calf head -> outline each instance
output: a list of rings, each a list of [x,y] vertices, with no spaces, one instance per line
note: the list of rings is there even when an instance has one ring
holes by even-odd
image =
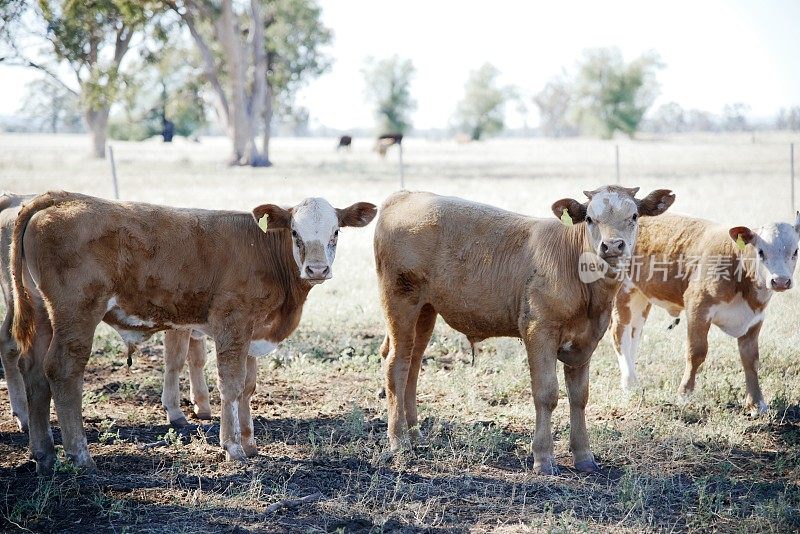
[[[758,284],[763,287],[777,291],[783,291],[791,288],[793,284],[793,275],[798,257],[798,242],[800,238],[800,212],[797,212],[794,225],[786,223],[773,223],[763,226],[755,231],[743,226],[732,227],[729,231],[730,237],[741,246],[751,246],[755,249],[756,255],[754,270]]]
[[[342,209],[332,207],[324,198],[308,198],[296,206],[286,209],[273,204],[267,204],[259,206],[253,210],[253,215],[257,222],[267,215],[267,229],[286,229],[290,230],[294,258],[298,268],[300,277],[314,284],[320,283],[332,277],[332,264],[334,260],[340,227],[363,227],[370,223],[377,213],[377,207],[371,203],[359,202]]]
[[[589,200],[583,204],[573,199],[563,199],[553,203],[552,210],[557,217],[562,217],[564,213],[568,214],[573,223],[584,223],[588,226],[586,234],[593,251],[601,258],[610,264],[623,263],[629,260],[635,246],[639,216],[655,216],[664,213],[674,202],[675,196],[670,190],[658,189],[641,199],[634,198],[639,188],[626,188],[619,186],[605,186],[593,191],[583,191]]]

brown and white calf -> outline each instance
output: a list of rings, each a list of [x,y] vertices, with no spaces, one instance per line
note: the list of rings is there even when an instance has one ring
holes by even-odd
[[[68,192],[51,192],[38,196],[22,208],[16,221],[12,245],[12,271],[14,282],[14,321],[12,330],[22,356],[20,364],[28,395],[30,448],[39,471],[50,471],[56,457],[48,421],[51,393],[61,427],[65,452],[79,467],[94,469],[82,424],[81,404],[83,376],[97,323],[104,321],[116,329],[129,345],[139,343],[157,331],[188,328],[208,334],[215,339],[222,410],[220,441],[229,459],[242,460],[257,453],[250,407],[257,371],[256,357],[268,353],[296,328],[310,287],[330,278],[340,226],[366,226],[377,213],[374,204],[360,203],[338,210],[323,199],[308,199],[288,210],[269,203],[256,207],[252,213],[181,209],[138,203],[109,201]],[[257,222],[267,215],[269,229],[262,232]]]
[[[568,213],[575,224],[568,226],[557,220],[534,218],[462,199],[421,192],[397,192],[383,203],[375,232],[374,249],[381,296],[388,332],[381,351],[385,359],[389,443],[393,450],[410,446],[410,437],[419,438],[416,392],[421,362],[438,314],[452,327],[475,341],[497,336],[521,337],[527,350],[536,415],[533,449],[535,470],[545,473],[557,473],[550,419],[558,399],[557,361],[563,362],[571,415],[570,445],[577,470],[594,472],[598,467],[591,452],[585,422],[590,357],[608,327],[614,296],[621,283],[614,274],[614,265],[630,256],[635,244],[639,216],[661,215],[675,200],[669,190],[657,190],[641,200],[634,199],[637,189],[608,186],[586,193],[589,200],[583,204],[573,199],[558,200],[551,208],[558,218]],[[578,274],[583,254],[597,254],[611,265],[607,272],[586,284]]]
[[[0,359],[2,363],[5,376],[10,403],[11,413],[21,431],[26,432],[28,427],[28,408],[23,378],[18,368],[19,350],[11,332],[14,310],[10,263],[10,252],[14,223],[23,203],[31,200],[35,195],[17,195],[10,193],[1,193],[0,198],[0,288],[3,294],[5,307],[5,316],[0,327]]]
[[[767,305],[773,293],[790,289],[797,260],[800,235],[800,212],[794,224],[781,223],[769,224],[756,230],[740,226],[729,228],[699,219],[675,215],[642,221],[630,273],[617,295],[612,325],[613,339],[620,366],[622,387],[628,391],[637,384],[635,361],[644,325],[653,304],[662,307],[676,319],[682,311],[686,312],[688,334],[685,371],[678,391],[685,396],[694,390],[697,372],[707,355],[708,348],[707,335],[712,324],[738,340],[741,362],[744,369],[748,404],[754,414],[766,412],[768,408],[760,389],[757,372],[759,355],[758,340]]]

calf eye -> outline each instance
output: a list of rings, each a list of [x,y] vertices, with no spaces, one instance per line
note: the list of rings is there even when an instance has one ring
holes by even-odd
[[[638,214],[633,214],[631,218],[633,222],[637,221],[638,218]]]
[[[762,249],[759,249],[758,251],[758,255],[761,260],[765,260],[765,255]]]
[[[794,259],[796,259],[798,255],[798,250],[796,249],[793,254],[792,257]]]
[[[334,237],[337,237],[339,234],[339,230],[337,229],[334,233]]]
[[[591,224],[593,223],[593,219],[590,217],[586,217],[586,219],[585,219],[587,223],[587,224]]]
[[[293,229],[291,233],[294,238],[297,238],[298,236],[297,232],[294,230]]]

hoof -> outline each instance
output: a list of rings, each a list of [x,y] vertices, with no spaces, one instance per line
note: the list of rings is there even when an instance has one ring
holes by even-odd
[[[769,406],[762,400],[756,405],[750,405],[750,416],[755,418],[768,413],[769,411]]]
[[[247,459],[247,456],[242,446],[236,443],[229,443],[224,446],[226,453],[226,461],[236,461],[242,463],[246,463]]]
[[[681,384],[678,389],[677,393],[680,401],[685,402],[689,400],[694,391],[694,386],[690,386],[685,384]]]
[[[258,456],[258,448],[254,441],[253,443],[243,444],[242,447],[246,456],[249,458],[252,458]]]
[[[96,463],[87,451],[82,451],[75,455],[68,454],[67,457],[78,469],[87,474],[95,473],[97,469]]]
[[[42,476],[51,476],[53,473],[55,462],[55,454],[41,454],[33,453],[32,458],[36,463],[36,474]]]
[[[534,462],[534,472],[544,475],[548,475],[553,476],[561,474],[556,464],[554,458],[546,458],[540,462]]]
[[[195,411],[195,416],[197,419],[204,420],[212,420],[212,416],[210,412],[211,411]]]
[[[170,421],[170,423],[173,428],[180,429],[190,426],[190,424],[188,421],[185,417],[181,417],[173,421]]]
[[[390,450],[392,453],[396,453],[405,451],[409,451],[413,448],[410,440],[408,436],[404,436],[406,437],[395,439],[390,439]]]
[[[594,473],[600,471],[600,467],[593,458],[589,458],[575,463],[574,466],[575,470],[584,473]]]
[[[21,420],[18,416],[14,416],[14,418],[19,429],[22,433],[27,433],[28,431],[28,423],[29,422]]]
[[[421,431],[418,426],[416,426],[409,429],[409,440],[411,445],[416,445],[425,443],[425,436]]]

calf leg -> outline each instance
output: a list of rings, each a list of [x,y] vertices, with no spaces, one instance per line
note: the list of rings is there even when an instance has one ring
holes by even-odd
[[[215,334],[214,338],[217,343],[218,380],[221,403],[220,442],[226,453],[227,460],[246,461],[246,455],[242,445],[242,439],[239,414],[245,385],[247,352],[245,342],[241,340],[231,339],[224,345],[220,345],[220,336]],[[224,333],[225,338],[229,338],[230,333]]]
[[[72,321],[69,327],[60,322],[53,321],[54,335],[45,359],[44,367],[50,386],[62,434],[63,445],[67,457],[79,467],[92,472],[96,467],[89,451],[82,420],[82,400],[83,374],[90,354],[93,335],[96,324],[82,324]]]
[[[687,320],[688,337],[686,357],[686,365],[684,373],[679,389],[679,394],[685,397],[689,395],[694,391],[697,372],[707,356],[708,346],[707,338],[710,327],[710,323],[705,310],[695,308],[691,310],[687,309]]]
[[[543,474],[558,474],[558,470],[554,456],[554,447],[551,424],[552,413],[558,402],[558,383],[556,371],[556,343],[553,336],[531,324],[525,336],[525,341],[528,358],[532,389],[536,414],[535,432],[532,445],[534,457],[534,470]]]
[[[211,420],[211,412],[208,387],[205,376],[205,368],[207,357],[205,342],[205,337],[194,338],[194,334],[190,336],[188,354],[190,386],[190,396],[195,414],[201,420]]]
[[[187,352],[189,348],[190,331],[168,330],[164,336],[164,347],[165,367],[161,400],[163,406],[167,414],[168,422],[177,427],[184,427],[189,424],[180,407],[180,375],[186,360]]]
[[[745,335],[738,338],[738,342],[741,362],[744,370],[747,394],[747,405],[751,411],[751,415],[755,416],[761,414],[767,413],[769,408],[765,401],[759,384],[758,373],[759,356],[758,339],[761,327],[763,323],[760,322],[751,328]]]
[[[577,367],[564,366],[564,375],[570,406],[570,449],[573,455],[574,465],[577,470],[585,472],[596,472],[599,468],[590,449],[585,416],[585,408],[588,401],[589,387],[589,362],[587,361],[583,366]]]
[[[636,386],[638,382],[635,367],[635,361],[643,328],[650,310],[651,306],[644,294],[634,287],[622,287],[617,295],[612,318],[612,327],[614,347],[617,354],[621,375],[621,386],[624,391],[628,392]]]
[[[243,450],[248,457],[252,457],[258,455],[258,450],[254,434],[254,426],[251,411],[250,401],[256,389],[256,385],[258,366],[258,359],[248,355],[246,365],[246,373],[242,398],[239,407],[239,422],[241,430],[241,442]]]
[[[44,362],[51,340],[51,329],[49,322],[37,324],[36,334],[32,348],[29,352],[20,355],[19,366],[25,385],[24,390],[27,396],[28,416],[29,425],[28,429],[30,453],[36,464],[37,472],[41,474],[51,474],[55,461],[56,455],[50,423],[51,393],[50,386],[44,371]]]
[[[28,406],[24,380],[18,365],[20,353],[11,333],[11,325],[13,314],[13,308],[7,303],[6,316],[0,328],[0,358],[5,374],[10,403],[11,413],[21,431],[26,433],[28,429]]]
[[[431,336],[434,328],[437,314],[433,307],[427,304],[421,310],[416,323],[414,340],[405,392],[405,415],[411,441],[418,441],[422,438],[418,423],[417,398],[417,384],[422,358]]]
[[[391,315],[388,319],[390,349],[385,362],[385,376],[387,396],[388,416],[388,434],[390,447],[393,451],[403,448],[410,448],[406,413],[406,392],[408,384],[415,336],[415,326],[419,313],[419,307],[408,305],[391,306]]]

